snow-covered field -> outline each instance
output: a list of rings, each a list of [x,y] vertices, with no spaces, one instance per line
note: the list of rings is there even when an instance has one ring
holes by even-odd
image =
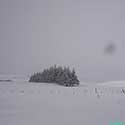
[[[124,86],[116,87],[104,85],[103,86],[99,85],[95,85],[75,87],[72,88],[54,85],[49,85],[38,83],[29,83],[26,81],[14,81],[12,82],[0,82],[0,125],[110,125],[110,123],[118,121],[125,122],[125,94],[124,92],[125,88]]]

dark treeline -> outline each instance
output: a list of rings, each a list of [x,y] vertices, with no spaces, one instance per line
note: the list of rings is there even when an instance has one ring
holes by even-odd
[[[51,83],[55,83],[60,85],[69,86],[75,86],[79,85],[79,81],[76,74],[74,69],[70,70],[69,67],[64,67],[64,68],[60,66],[57,67],[56,65],[54,66],[53,66],[47,69],[44,69],[43,72],[35,73],[31,76],[29,82],[38,82]]]

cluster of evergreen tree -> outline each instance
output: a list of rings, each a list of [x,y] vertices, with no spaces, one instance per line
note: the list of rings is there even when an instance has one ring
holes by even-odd
[[[77,77],[74,69],[72,70],[69,69],[69,67],[64,67],[64,68],[60,66],[58,68],[55,64],[55,66],[53,66],[48,69],[44,69],[43,72],[36,73],[31,76],[29,82],[40,82],[51,83],[55,83],[60,85],[69,86],[74,86],[79,85],[79,81]]]

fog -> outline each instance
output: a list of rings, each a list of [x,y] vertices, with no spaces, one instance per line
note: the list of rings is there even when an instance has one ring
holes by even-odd
[[[125,2],[122,0],[81,0],[0,0],[0,74],[23,74],[27,75],[37,71],[41,71],[42,69],[55,64],[60,65],[64,65],[75,68],[80,80],[82,81],[95,82],[113,80],[125,80],[125,54],[125,34]]]

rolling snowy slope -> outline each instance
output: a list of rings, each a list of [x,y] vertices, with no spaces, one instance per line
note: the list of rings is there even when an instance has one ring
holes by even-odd
[[[110,86],[115,87],[125,87],[125,81],[108,81],[110,82],[105,82],[98,85],[109,86],[112,87]]]
[[[0,125],[110,125],[111,122],[120,121],[125,122],[125,93],[121,90],[125,89],[124,87],[119,87],[99,86],[95,86],[97,85],[86,87],[83,86],[79,87],[65,87],[54,85],[49,85],[38,83],[33,83],[23,82],[20,85],[21,82],[10,82],[9,84],[6,82],[1,82],[0,85]]]

